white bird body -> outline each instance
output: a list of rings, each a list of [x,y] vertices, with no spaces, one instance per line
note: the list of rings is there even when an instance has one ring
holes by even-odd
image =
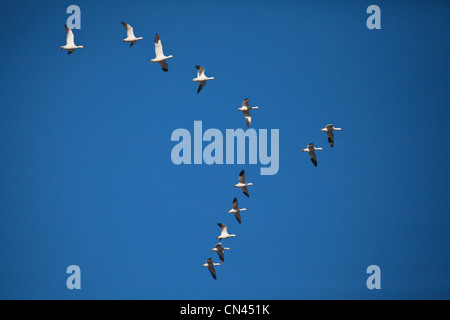
[[[327,127],[321,129],[321,131],[322,131],[326,132],[327,138],[328,136],[328,141],[330,145],[330,147],[333,147],[334,143],[334,135],[333,131],[340,131],[343,129],[339,128],[335,128],[333,124],[329,124],[325,126]]]
[[[223,265],[224,261],[224,250],[229,250],[231,249],[227,247],[223,247],[221,243],[217,243],[214,248],[211,249],[211,251],[214,251],[218,253],[219,257],[220,260]]]
[[[315,165],[313,166],[317,166],[317,161],[315,151],[320,150],[324,150],[321,148],[316,148],[314,145],[314,143],[310,143],[307,147],[306,149],[302,149],[303,152],[308,152],[312,162]]]
[[[240,212],[243,211],[247,211],[247,209],[245,208],[240,209],[238,206],[238,201],[236,197],[233,200],[232,209],[227,211],[229,213],[233,213],[235,217],[239,223],[239,224],[241,223],[241,219]]]
[[[239,178],[239,182],[233,186],[241,188],[242,192],[248,197],[249,197],[249,195],[248,191],[247,186],[251,186],[254,184],[250,183],[246,183],[245,180],[245,172],[243,169],[240,173]]]
[[[208,267],[209,270],[214,279],[216,279],[216,274],[214,266],[217,266],[221,264],[219,263],[214,263],[212,259],[213,258],[208,258],[206,263],[201,266]]]
[[[236,237],[236,235],[234,234],[229,234],[227,231],[227,226],[221,223],[218,223],[218,225],[221,229],[221,233],[220,236],[216,237],[218,239],[225,239],[231,237]]]
[[[206,81],[216,79],[213,77],[207,77],[205,74],[205,68],[198,65],[195,66],[198,71],[197,72],[197,77],[193,79],[193,82],[199,82],[199,86],[197,92],[198,94],[206,84]]]
[[[66,25],[65,24],[66,34],[66,45],[59,47],[64,50],[68,50],[68,54],[69,54],[73,53],[76,49],[80,48],[84,48],[83,46],[79,46],[75,45],[74,40],[74,35],[71,29]]]
[[[251,121],[251,115],[249,111],[255,109],[259,109],[259,107],[258,106],[252,107],[249,104],[249,99],[247,98],[242,102],[242,106],[236,110],[244,112],[243,113],[248,127],[250,127]]]
[[[155,37],[155,42],[154,40],[155,46],[155,55],[156,55],[155,59],[151,59],[152,64],[153,63],[158,62],[160,65],[163,71],[167,72],[168,70],[168,66],[166,62],[166,60],[173,57],[172,55],[166,56],[165,56],[163,52],[163,48],[158,32]]]
[[[142,37],[135,37],[134,32],[132,26],[124,22],[121,22],[121,23],[125,28],[127,32],[127,38],[126,38],[121,41],[126,42],[130,42],[130,47],[134,45],[138,40],[142,40],[144,38]]]

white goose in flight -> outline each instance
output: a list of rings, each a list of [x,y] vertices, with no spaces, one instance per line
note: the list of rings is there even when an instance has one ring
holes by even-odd
[[[208,267],[208,268],[213,278],[216,280],[216,272],[214,266],[217,266],[221,264],[219,263],[214,263],[212,259],[213,258],[208,258],[206,263],[201,266]]]
[[[225,239],[231,237],[236,237],[236,235],[234,234],[228,234],[227,230],[227,226],[221,223],[216,224],[221,228],[221,232],[220,236],[217,237],[217,239]]]
[[[130,42],[130,47],[134,45],[138,40],[142,40],[144,38],[142,37],[135,37],[132,26],[124,22],[121,22],[121,24],[125,27],[127,34],[127,38],[126,38],[121,41],[126,42]]]
[[[310,143],[307,147],[306,149],[302,149],[303,152],[308,152],[312,162],[315,165],[313,166],[317,166],[317,161],[315,151],[318,150],[324,150],[321,148],[316,148],[314,145],[314,143]]]
[[[334,124],[329,124],[325,126],[327,127],[321,129],[321,131],[322,131],[326,132],[327,138],[328,136],[328,141],[330,145],[330,147],[333,147],[334,143],[334,136],[333,131],[339,131],[343,130],[340,128],[336,128],[335,129]]]
[[[246,171],[242,170],[239,175],[239,180],[238,184],[234,185],[234,187],[238,187],[241,188],[242,192],[248,197],[249,197],[249,195],[247,187],[248,186],[254,185],[251,183],[246,183],[245,180],[245,172]]]
[[[231,249],[227,247],[223,247],[221,243],[217,243],[214,248],[211,249],[211,251],[213,251],[217,252],[220,260],[223,265],[224,261],[224,250],[229,250]]]
[[[257,106],[253,107],[249,106],[249,100],[247,97],[242,103],[242,107],[237,109],[239,111],[243,111],[244,116],[248,127],[250,127],[251,121],[251,116],[249,111],[255,109],[259,109],[259,107]]]
[[[155,59],[151,59],[151,63],[159,62],[160,65],[163,71],[167,72],[168,70],[168,64],[167,66],[166,60],[173,57],[172,55],[166,56],[165,56],[163,52],[163,48],[158,32],[155,37],[155,42],[154,40],[155,46],[155,52],[156,56]]]
[[[82,46],[76,46],[74,42],[74,35],[71,29],[66,25],[65,24],[66,34],[66,45],[64,46],[59,47],[64,50],[68,50],[68,54],[69,54],[73,53],[76,49],[81,48],[85,48]]]
[[[241,223],[241,219],[240,212],[243,211],[247,211],[247,209],[245,208],[239,209],[238,205],[238,201],[236,197],[233,199],[232,208],[232,209],[226,212],[231,213],[233,213],[235,217],[239,223],[240,225]]]
[[[198,71],[197,72],[197,77],[192,80],[195,82],[199,82],[199,86],[197,92],[198,94],[206,84],[206,81],[216,79],[213,77],[207,77],[205,74],[205,68],[198,65],[195,66]]]

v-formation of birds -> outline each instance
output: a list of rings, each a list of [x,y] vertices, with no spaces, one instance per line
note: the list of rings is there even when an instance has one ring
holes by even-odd
[[[163,52],[163,46],[159,34],[156,33],[154,41],[156,58],[150,60],[152,64],[158,62],[164,72],[168,72],[169,70],[166,60],[173,58],[173,55],[165,56]],[[231,250],[227,247],[223,247],[221,241],[210,250],[217,252],[221,263],[214,263],[212,258],[208,258],[204,266],[208,268],[213,278],[217,280],[215,267],[224,263],[224,250]],[[66,45],[60,48],[64,50],[68,50],[68,54],[72,53],[77,49],[85,47],[75,45],[73,31],[65,24],[66,34]],[[197,91],[198,94],[204,87],[208,80],[214,80],[215,78],[206,76],[204,67],[196,65],[197,73],[197,77],[193,79],[193,82],[198,82],[199,84]],[[121,22],[127,33],[127,37],[121,41],[130,43],[130,48],[139,40],[143,40],[143,37],[136,37],[132,26],[125,22]],[[252,108],[249,104],[250,99],[246,98],[242,103],[241,107],[236,110],[242,111],[248,128],[251,124],[251,118],[250,111],[256,109],[260,108],[256,106]],[[249,193],[247,187],[253,184],[245,182],[245,171],[243,170],[239,173],[238,183],[233,187],[238,187],[249,198]],[[334,147],[334,135],[333,131],[339,131],[343,129],[335,128],[333,124],[329,124],[320,130],[326,133],[330,147]],[[316,148],[313,142],[301,151],[308,153],[312,162],[315,167],[317,166],[317,158],[315,152],[324,148]],[[233,214],[240,225],[241,223],[241,217],[240,212],[248,210],[245,208],[239,209],[238,201],[235,196],[232,205],[232,209],[227,212]],[[216,238],[221,240],[237,236],[234,234],[229,234],[226,225],[218,223],[222,233]]]

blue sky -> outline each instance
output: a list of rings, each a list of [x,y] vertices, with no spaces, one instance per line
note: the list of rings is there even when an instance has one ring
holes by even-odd
[[[449,169],[449,53],[448,21],[450,5],[443,1],[127,1],[80,1],[75,2],[57,1],[12,1],[0,3],[2,33],[0,107],[0,297],[4,299],[450,299],[450,232]],[[236,110],[245,98],[261,108],[253,112],[253,129],[280,129],[280,170],[275,176],[260,176],[260,165],[174,165],[171,160],[171,133],[179,127],[193,132],[194,120],[202,120],[204,129],[246,129],[242,114]],[[237,237],[222,241],[232,250],[226,253],[224,265],[216,267],[216,282],[202,265],[209,256],[218,262],[217,254],[211,251],[220,232],[217,223],[222,221]],[[74,30],[76,44],[85,46],[69,56],[59,48],[65,41],[66,8],[73,3],[81,8],[81,30]],[[167,74],[149,60],[154,57],[153,38],[159,32],[166,55],[173,54]],[[366,8],[373,3],[381,6],[381,30],[366,29]],[[66,268],[73,263],[81,268],[81,290],[66,289]],[[381,290],[366,289],[366,267],[375,264],[381,268]],[[120,40],[126,37],[121,21],[129,22],[143,39],[131,48]],[[207,75],[216,77],[197,95],[196,75],[195,64],[205,66]],[[331,150],[321,129],[329,122],[342,127]],[[253,182],[248,199],[234,185],[240,170],[245,168],[248,182]],[[318,166],[314,167],[302,149],[311,141],[325,150],[317,152]],[[241,226],[228,212],[235,196],[244,208]]]

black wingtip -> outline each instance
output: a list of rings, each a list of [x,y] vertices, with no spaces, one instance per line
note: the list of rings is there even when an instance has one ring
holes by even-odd
[[[168,68],[163,68],[161,69],[165,72],[168,72]]]
[[[249,194],[246,192],[243,193],[248,197],[249,197]]]
[[[312,158],[311,161],[316,168],[317,166],[317,161],[314,161]]]
[[[239,175],[239,176],[243,176],[245,174],[245,170],[241,170],[240,174]]]

